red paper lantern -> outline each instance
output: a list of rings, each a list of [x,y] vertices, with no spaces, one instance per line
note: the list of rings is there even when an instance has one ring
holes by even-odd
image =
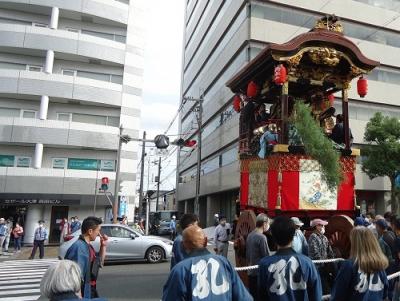
[[[236,95],[233,100],[233,108],[235,111],[239,113],[241,109],[241,99],[239,95]]]
[[[364,97],[367,95],[368,88],[368,84],[367,79],[362,76],[358,79],[357,84],[357,89],[358,93],[362,99]]]
[[[335,98],[334,94],[329,94],[328,97],[329,103],[331,108],[332,106],[333,108]]]
[[[279,85],[283,85],[286,82],[287,78],[287,71],[284,65],[283,64],[279,64],[276,68],[275,66],[274,75],[274,80],[275,84]]]
[[[247,96],[249,97],[253,97],[257,96],[259,88],[257,84],[253,81],[250,81],[247,87]]]

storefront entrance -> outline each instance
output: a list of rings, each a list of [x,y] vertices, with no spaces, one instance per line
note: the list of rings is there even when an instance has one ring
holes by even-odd
[[[20,206],[4,205],[0,205],[0,217],[1,217],[7,220],[8,218],[12,218],[13,219],[14,227],[16,222],[17,222],[24,227],[25,223],[27,208],[26,206]]]
[[[67,206],[53,206],[52,208],[51,219],[50,228],[49,243],[59,243],[60,241],[60,236],[61,232],[60,229],[60,225],[62,221],[63,218],[68,218],[68,213],[69,207]]]

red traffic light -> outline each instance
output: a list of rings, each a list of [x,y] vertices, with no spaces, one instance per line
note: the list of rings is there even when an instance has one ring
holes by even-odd
[[[109,183],[109,178],[108,177],[104,177],[101,179],[101,183],[104,184],[108,185]]]
[[[195,140],[186,140],[184,144],[185,147],[194,147],[197,143],[197,141]]]

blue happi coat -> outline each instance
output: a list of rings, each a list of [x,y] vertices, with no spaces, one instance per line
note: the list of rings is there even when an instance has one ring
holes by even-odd
[[[170,267],[171,271],[173,267],[178,263],[187,257],[188,255],[185,251],[183,247],[182,239],[182,235],[178,235],[174,241],[172,251],[171,263]]]
[[[281,301],[293,301],[297,300],[308,301],[320,301],[322,296],[321,280],[315,266],[309,258],[301,254],[298,254],[291,248],[277,250],[276,255],[264,257],[259,263],[259,272],[258,281],[260,300]]]
[[[252,301],[253,299],[241,281],[237,273],[227,259],[221,256],[212,254],[206,249],[203,249],[189,253],[187,258],[177,264],[171,271],[168,279],[163,289],[162,301],[187,301],[191,300],[195,301],[199,300],[204,301]]]
[[[359,270],[358,265],[355,264],[353,260],[345,260],[342,264],[335,280],[331,294],[331,300],[339,301],[343,300],[362,301],[382,301],[387,297],[388,283],[387,277],[385,271],[380,271],[373,274],[367,274]]]

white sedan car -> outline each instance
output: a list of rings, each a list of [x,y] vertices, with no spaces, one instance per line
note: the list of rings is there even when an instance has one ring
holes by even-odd
[[[157,263],[163,260],[171,258],[173,241],[160,237],[143,235],[136,231],[124,225],[116,224],[101,224],[101,233],[109,236],[105,261],[108,262],[136,260],[141,260],[145,259],[151,263]],[[69,240],[62,244],[59,249],[59,258],[63,259],[69,247],[78,239],[81,234],[80,229],[69,236]],[[100,240],[98,237],[92,244],[97,252],[100,246]]]

